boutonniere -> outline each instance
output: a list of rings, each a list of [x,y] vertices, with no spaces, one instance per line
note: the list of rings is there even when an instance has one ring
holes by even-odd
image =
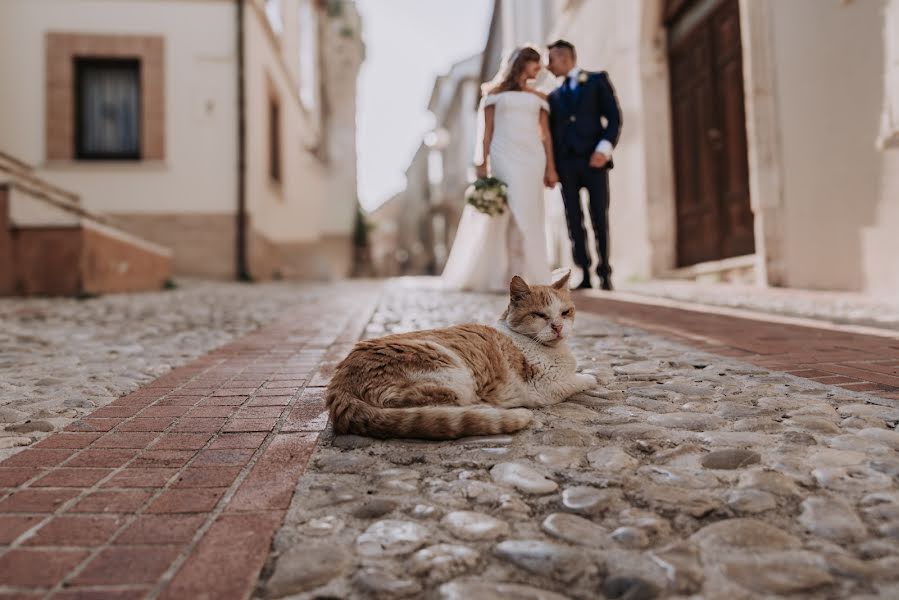
[[[583,71],[578,75],[577,80],[579,84],[583,84],[587,82],[589,78],[589,74]]]

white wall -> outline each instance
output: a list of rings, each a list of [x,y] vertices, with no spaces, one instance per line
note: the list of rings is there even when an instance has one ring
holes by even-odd
[[[290,72],[287,62],[281,60],[281,47],[270,40],[263,14],[248,5],[245,23],[247,62],[255,67],[246,73],[247,167],[247,207],[252,216],[253,226],[273,242],[300,242],[317,240],[322,219],[323,165],[308,151],[318,143],[318,131],[299,101],[297,84]],[[269,96],[273,91],[278,95],[280,106],[281,132],[281,184],[272,183],[269,175]],[[297,8],[297,0],[284,0],[282,11],[291,11]],[[295,35],[285,29],[285,36]]]
[[[353,228],[357,208],[356,103],[357,79],[364,52],[361,37],[362,21],[353,3],[343,3],[340,15],[329,16],[325,10],[320,17],[324,19],[322,40],[323,50],[321,75],[327,90],[326,99],[327,105],[326,144],[328,151],[328,176],[322,233],[326,235],[349,235]],[[305,0],[313,4],[314,0]]]
[[[8,201],[9,221],[12,226],[19,227],[72,227],[78,225],[81,220],[76,213],[62,209],[31,194],[15,187],[9,186],[8,191]]]
[[[568,0],[501,0],[503,4],[501,11],[504,50],[508,51],[525,43],[544,44],[548,42],[553,25],[554,18]]]
[[[444,151],[444,171],[441,191],[444,195],[444,201],[457,205],[460,213],[464,202],[464,190],[468,184],[476,142],[477,116],[476,108],[479,95],[479,85],[475,79],[466,79],[457,83],[455,99],[441,124],[449,133],[449,141]]]
[[[882,187],[876,212],[876,222],[862,231],[862,252],[863,286],[864,290],[880,295],[899,297],[899,220],[899,148],[888,148],[883,151],[880,162],[881,174],[877,183]]]
[[[176,0],[1,0],[0,5],[0,115],[0,149],[39,167],[38,175],[80,194],[87,209],[112,213],[227,213],[236,210],[236,121],[235,10],[233,2],[222,1],[188,2]],[[152,35],[165,36],[166,132],[165,160],[161,162],[117,163],[45,163],[45,35],[47,31]]]
[[[881,145],[893,147],[899,147],[899,0],[887,0],[885,10],[884,28],[883,33],[885,44],[885,64],[884,75],[885,79],[884,102],[881,126],[880,141]]]
[[[886,51],[884,103],[881,125],[882,168],[880,201],[877,210],[877,222],[863,233],[864,288],[878,294],[899,296],[899,247],[899,198],[899,0],[889,0],[884,30]]]
[[[882,1],[868,0],[846,3],[839,0],[770,0],[772,31],[783,180],[785,276],[786,286],[809,288],[859,290],[864,286],[862,235],[877,220],[877,206],[885,193],[884,156],[876,149],[883,91]]]

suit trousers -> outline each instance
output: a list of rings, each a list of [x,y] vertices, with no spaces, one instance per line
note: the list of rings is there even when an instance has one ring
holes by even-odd
[[[597,168],[589,166],[589,158],[560,159],[557,165],[569,234],[571,240],[574,262],[588,275],[591,261],[587,247],[587,237],[580,195],[581,188],[588,191],[588,208],[596,242],[599,261],[596,272],[603,279],[610,277],[608,215],[609,201],[609,179],[607,167]]]

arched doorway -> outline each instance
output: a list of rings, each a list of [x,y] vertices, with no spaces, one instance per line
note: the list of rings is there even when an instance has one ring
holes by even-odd
[[[684,266],[754,253],[755,247],[747,154],[746,116],[744,101],[743,70],[739,0],[666,0],[665,23],[668,34],[668,59],[670,78],[672,128],[675,180],[677,243],[677,266]]]

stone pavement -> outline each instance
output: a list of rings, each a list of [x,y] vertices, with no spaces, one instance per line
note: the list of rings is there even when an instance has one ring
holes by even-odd
[[[576,352],[585,370],[598,376],[598,390],[537,413],[534,427],[520,434],[435,443],[325,435],[297,489],[256,595],[266,598],[443,598],[447,599],[674,598],[899,598],[899,401],[829,386],[688,346],[583,312],[578,314]],[[477,319],[490,322],[502,307],[502,298],[421,291],[393,287],[365,332],[368,337]]]
[[[870,392],[888,400],[899,401],[899,333],[886,330],[863,329],[877,334],[861,334],[851,328],[822,326],[810,321],[778,318],[756,313],[722,314],[709,310],[688,310],[631,299],[620,295],[591,292],[581,297],[578,302],[581,307],[624,324],[649,329],[708,351],[741,359],[750,363],[854,391]]]
[[[163,374],[273,320],[298,304],[311,303],[334,292],[320,286],[273,283],[252,285],[186,281],[177,290],[153,293],[110,295],[83,301],[70,299],[0,298],[0,459],[5,458],[79,418],[148,383]]]
[[[762,288],[750,285],[726,283],[707,283],[672,280],[657,280],[642,282],[627,282],[617,287],[620,291],[645,296],[656,297],[707,305],[747,309],[765,313],[822,320],[834,323],[862,325],[899,330],[899,298],[877,298],[857,293],[779,288]]]
[[[0,598],[466,598],[755,598],[759,597],[844,598],[899,597],[899,401],[883,388],[871,395],[749,365],[743,358],[787,347],[819,351],[877,351],[864,336],[829,337],[808,327],[790,330],[786,341],[764,326],[606,304],[607,298],[580,298],[579,304],[602,315],[579,314],[575,352],[600,384],[595,392],[537,413],[535,427],[518,435],[433,443],[331,436],[321,395],[333,368],[357,338],[473,320],[492,321],[505,301],[497,297],[433,292],[411,283],[392,282],[376,312],[381,286],[363,283],[329,287],[206,285],[166,295],[119,296],[79,303],[33,301],[0,303],[0,318],[19,329],[0,329],[0,368],[16,377],[2,392],[28,418],[46,392],[11,366],[31,349],[43,352],[28,369],[46,364],[66,394],[49,393],[48,413],[63,407],[60,398],[90,402],[59,433],[25,432],[33,445],[0,464]],[[213,347],[264,320],[265,327],[210,352]],[[118,348],[139,336],[139,350],[102,354],[105,345]],[[615,322],[613,318],[665,333],[665,337]],[[895,350],[888,338],[877,338],[878,349]],[[193,308],[199,288],[207,303]],[[99,380],[106,393],[85,387]]]
[[[97,410],[0,463],[0,598],[240,598],[249,596],[299,478],[327,420],[320,392],[321,370],[340,358],[360,335],[377,301],[379,285],[358,283],[311,290],[288,286],[291,308],[264,327],[170,372]],[[218,285],[215,309],[240,310],[239,301],[253,300],[236,285]],[[108,302],[124,309],[113,321],[127,318],[132,304],[157,305],[143,295],[113,297]],[[49,302],[40,309],[52,323],[62,321],[55,309],[66,304]],[[147,312],[146,322],[132,325],[139,330],[153,325],[154,311]],[[78,351],[64,338],[59,338],[61,352]],[[271,286],[259,286],[254,293],[279,295]],[[48,338],[58,333],[42,328],[32,334]],[[160,349],[148,345],[148,354],[160,361]],[[166,352],[174,352],[181,344],[170,342]],[[149,363],[147,368],[166,369],[165,364]],[[181,345],[195,338],[186,330]],[[233,293],[234,299],[221,298],[221,291]]]

